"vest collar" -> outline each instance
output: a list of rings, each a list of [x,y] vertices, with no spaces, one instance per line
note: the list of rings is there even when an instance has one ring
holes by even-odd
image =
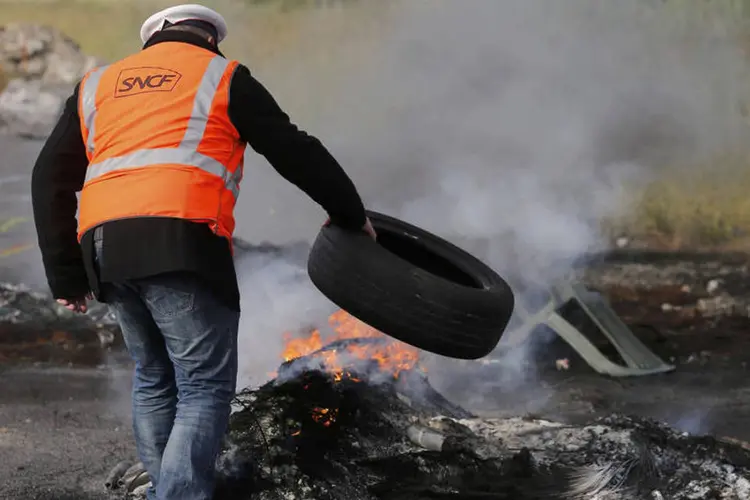
[[[142,47],[145,49],[163,42],[179,42],[197,46],[203,48],[223,57],[225,56],[215,47],[199,35],[185,31],[171,30],[165,30],[157,33],[149,39],[147,43]]]

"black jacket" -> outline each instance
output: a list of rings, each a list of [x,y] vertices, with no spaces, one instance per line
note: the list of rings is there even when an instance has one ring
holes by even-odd
[[[227,241],[211,232],[207,225],[169,218],[138,218],[108,222],[103,225],[103,256],[97,273],[93,263],[93,243],[92,230],[85,234],[79,246],[76,235],[77,192],[82,189],[88,162],[82,137],[77,107],[79,84],[67,101],[63,113],[42,149],[33,170],[31,187],[33,209],[39,244],[49,285],[54,297],[72,299],[93,291],[102,302],[99,283],[135,279],[171,271],[185,271],[197,273],[232,307],[239,310],[239,294],[233,260]],[[363,204],[351,180],[321,142],[295,126],[263,85],[256,80],[245,66],[240,65],[231,81],[229,116],[240,136],[254,151],[264,156],[280,175],[301,189],[327,212],[333,223],[352,230],[360,229],[366,220]],[[164,31],[153,37],[143,48],[165,42],[189,43],[222,54],[198,35],[182,31]]]

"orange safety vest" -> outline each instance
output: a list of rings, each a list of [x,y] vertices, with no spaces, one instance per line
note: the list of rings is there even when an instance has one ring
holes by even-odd
[[[89,162],[81,195],[78,222],[78,241],[90,229],[108,221],[138,217],[173,217],[209,224],[213,232],[228,239],[230,247],[235,226],[234,210],[243,173],[244,144],[228,116],[230,82],[238,64],[200,47],[178,42],[162,42],[113,64],[87,72],[81,83],[78,103],[81,128]]]

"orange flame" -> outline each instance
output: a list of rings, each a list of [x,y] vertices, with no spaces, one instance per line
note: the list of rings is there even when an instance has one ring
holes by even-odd
[[[318,329],[314,330],[305,338],[292,338],[290,334],[285,334],[285,347],[282,355],[285,362],[310,354],[335,341],[347,339],[364,338],[382,339],[385,341],[372,344],[350,344],[341,350],[333,349],[317,353],[316,357],[320,359],[326,370],[332,374],[336,382],[345,379],[356,382],[360,381],[352,373],[355,364],[360,360],[371,360],[376,362],[380,370],[391,374],[396,379],[403,371],[415,368],[419,361],[419,351],[415,348],[387,337],[382,333],[358,320],[341,309],[331,315],[328,321],[335,333],[324,339]]]
[[[327,408],[321,408],[317,407],[312,409],[312,417],[314,421],[324,426],[324,427],[328,427],[334,423],[338,415],[338,409],[336,408],[331,409]]]

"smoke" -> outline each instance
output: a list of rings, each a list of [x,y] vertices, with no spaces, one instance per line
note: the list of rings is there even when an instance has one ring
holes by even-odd
[[[459,244],[514,280],[544,284],[567,272],[571,260],[608,245],[597,226],[603,217],[622,215],[630,208],[628,192],[651,179],[662,167],[694,162],[716,151],[739,145],[744,133],[739,113],[741,73],[747,69],[732,41],[713,30],[687,30],[667,14],[638,2],[515,0],[408,0],[382,3],[390,11],[375,42],[353,38],[335,49],[330,57],[339,61],[321,70],[292,55],[258,75],[276,95],[281,88],[281,105],[309,132],[321,138],[352,176],[368,206],[414,223]],[[307,283],[284,286],[282,264],[270,264],[260,272],[240,268],[243,284],[243,351],[246,371],[261,359],[278,358],[280,334],[308,321],[313,310],[326,309]],[[325,215],[299,192],[273,177],[273,172],[248,154],[248,173],[238,211],[238,235],[256,239],[261,235],[280,241],[312,237]],[[455,377],[456,364],[440,359],[430,377]],[[516,376],[526,372],[518,353],[508,368]],[[308,102],[316,102],[314,115],[303,113]],[[299,52],[315,50],[315,38]],[[321,33],[312,23],[309,33]]]
[[[664,421],[673,421],[672,425],[677,429],[695,435],[701,435],[706,434],[712,431],[713,424],[712,419],[712,409],[709,407],[691,408],[675,418],[668,418]]]
[[[283,360],[281,356],[283,348],[284,334],[306,333],[310,326],[323,324],[329,306],[324,297],[314,289],[306,276],[304,267],[274,255],[250,254],[237,262],[242,302],[242,311],[239,340],[239,355],[238,389],[257,385],[271,378]]]

